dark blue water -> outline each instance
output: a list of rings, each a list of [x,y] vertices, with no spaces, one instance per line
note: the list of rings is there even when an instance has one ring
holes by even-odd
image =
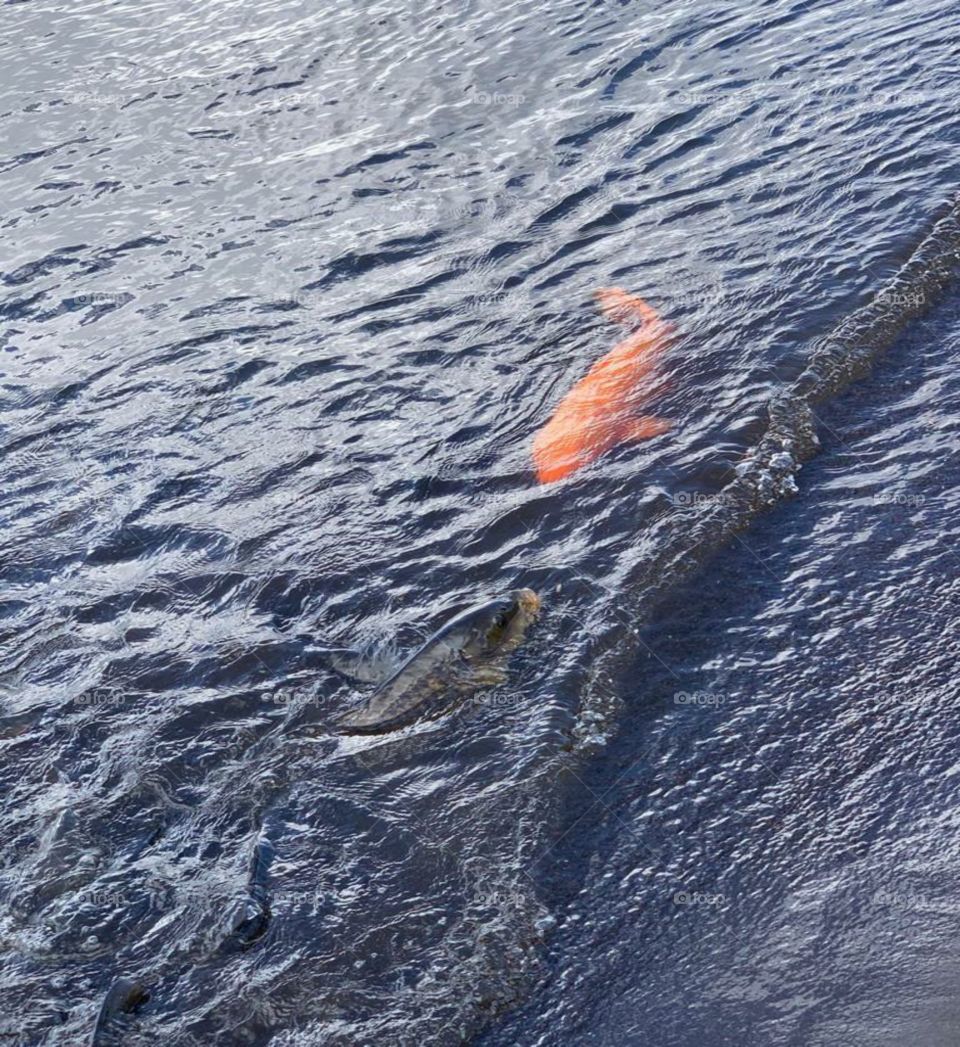
[[[0,518],[1,1041],[21,1045],[83,1044],[116,977],[139,978],[151,998],[105,1030],[98,1043],[194,1045],[625,1044],[953,1045],[958,1040],[956,773],[958,296],[946,279],[918,305],[894,276],[957,196],[959,16],[951,3],[582,4],[429,6],[42,2],[3,4],[0,170],[5,188],[0,286]],[[336,738],[322,726],[366,692],[331,670],[319,647],[358,644],[382,668],[465,605],[523,584],[541,592],[545,613],[510,666],[510,683],[447,716],[380,739]],[[614,283],[639,293],[679,327],[660,413],[675,421],[669,436],[619,449],[560,485],[535,485],[529,443],[566,390],[618,337],[593,308],[592,291]],[[769,404],[802,373],[821,339],[881,291],[893,335],[848,333],[835,344],[870,363],[815,408],[819,449],[764,444]],[[738,474],[756,498],[726,495]]]
[[[950,827],[957,815],[958,689],[956,675],[960,574],[953,531],[958,512],[957,414],[960,398],[954,363],[960,343],[960,309],[955,301],[900,343],[876,377],[824,412],[825,454],[806,469],[801,498],[766,517],[664,606],[625,689],[630,714],[602,760],[591,764],[567,829],[540,866],[563,925],[550,942],[549,981],[532,1003],[483,1043],[834,1044],[955,1043],[960,1025],[956,928],[960,851]],[[940,420],[931,427],[925,419],[932,404]]]

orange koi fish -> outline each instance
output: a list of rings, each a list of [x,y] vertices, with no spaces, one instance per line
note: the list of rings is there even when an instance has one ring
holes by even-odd
[[[638,409],[664,389],[655,369],[660,357],[676,330],[642,299],[619,288],[606,288],[596,292],[595,297],[604,315],[617,322],[640,326],[596,363],[562,400],[547,423],[537,432],[533,444],[533,457],[539,483],[544,484],[564,478],[623,442],[647,439],[667,431],[672,426],[668,420],[638,413]]]

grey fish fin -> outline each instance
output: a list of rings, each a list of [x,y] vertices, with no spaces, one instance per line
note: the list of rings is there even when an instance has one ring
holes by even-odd
[[[103,1000],[92,1032],[87,1041],[89,1047],[105,1047],[109,1044],[119,1043],[126,1038],[124,1026],[125,1017],[134,1014],[139,1006],[149,1000],[150,994],[139,980],[120,977],[114,981]]]
[[[504,667],[492,665],[474,667],[471,680],[477,687],[489,688],[499,686],[508,681],[508,675]]]
[[[364,683],[381,683],[387,676],[383,666],[377,664],[371,660],[370,656],[349,648],[327,651],[327,658],[332,668],[341,675],[353,681]]]

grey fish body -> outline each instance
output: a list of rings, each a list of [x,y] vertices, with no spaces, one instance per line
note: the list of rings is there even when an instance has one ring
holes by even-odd
[[[118,977],[110,987],[100,1007],[94,1028],[88,1041],[89,1047],[109,1047],[109,1045],[119,1044],[126,1039],[130,1030],[124,1024],[125,1017],[134,1013],[140,1005],[149,999],[149,993],[138,980]]]
[[[507,656],[522,642],[526,629],[539,612],[539,598],[529,590],[519,590],[506,599],[490,601],[466,610],[449,621],[436,632],[375,690],[364,704],[341,718],[337,726],[343,733],[378,733],[394,730],[443,710],[451,701],[502,681]]]
[[[269,839],[262,836],[255,846],[251,857],[246,894],[234,914],[229,933],[221,945],[222,951],[229,952],[243,950],[251,946],[266,933],[271,917],[270,899],[268,886],[269,868],[275,856],[275,850]]]

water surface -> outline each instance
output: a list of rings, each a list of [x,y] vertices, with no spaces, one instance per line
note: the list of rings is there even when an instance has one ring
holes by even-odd
[[[581,4],[444,6],[47,2],[4,4],[2,344],[2,815],[2,1032],[26,1045],[82,1043],[114,977],[139,976],[152,997],[125,1025],[124,1044],[615,1043],[952,1044],[955,1040],[954,773],[956,293],[907,327],[865,381],[815,410],[822,451],[728,535],[701,523],[762,440],[771,401],[802,373],[819,339],[885,287],[957,193],[957,14],[950,3]],[[316,648],[348,643],[409,649],[459,608],[520,584],[540,590],[546,610],[502,690],[398,736],[349,741],[307,731],[359,700]],[[668,358],[670,436],[617,450],[567,483],[540,489],[531,476],[529,442],[565,391],[618,336],[593,310],[592,291],[614,283],[642,294],[683,332]],[[271,919],[259,939],[240,940],[257,852]]]

